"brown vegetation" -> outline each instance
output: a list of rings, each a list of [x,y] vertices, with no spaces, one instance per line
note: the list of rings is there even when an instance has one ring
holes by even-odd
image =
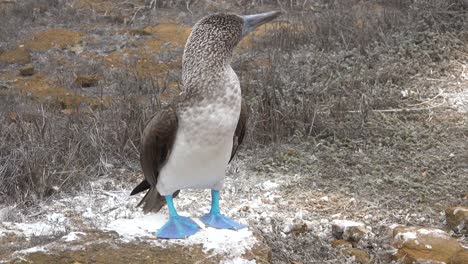
[[[146,120],[181,89],[180,78],[181,55],[191,24],[208,10],[225,10],[219,6],[229,6],[229,11],[238,12],[279,8],[285,11],[282,21],[266,25],[242,41],[233,60],[234,67],[240,78],[244,95],[252,111],[247,139],[251,148],[274,143],[304,144],[322,160],[320,166],[305,164],[293,153],[277,158],[276,163],[295,164],[305,170],[316,170],[325,178],[341,177],[332,181],[337,186],[344,182],[356,181],[361,185],[345,187],[364,195],[383,187],[382,181],[388,181],[385,186],[395,189],[393,195],[405,196],[415,188],[426,197],[420,203],[432,203],[443,196],[443,190],[436,183],[430,191],[419,189],[439,174],[457,180],[459,170],[463,165],[466,129],[460,128],[466,121],[464,116],[456,113],[435,115],[426,98],[437,98],[438,91],[426,79],[446,76],[453,68],[452,61],[466,59],[468,35],[466,11],[459,0],[388,0],[348,1],[236,1],[232,4],[221,1],[68,1],[26,0],[0,8],[0,143],[0,195],[4,202],[30,205],[57,192],[74,190],[87,180],[123,167],[139,172],[138,151],[141,130]],[[329,255],[320,251],[321,245],[302,236],[280,245],[273,235],[267,238],[274,249],[274,258],[284,260],[307,259],[314,254],[326,259]],[[19,69],[30,62],[36,74],[30,76],[18,76]],[[382,201],[390,198],[388,193],[376,199],[387,207],[399,207],[398,200]],[[292,248],[314,246],[310,252],[294,252]],[[315,179],[304,179],[299,186],[310,186]],[[359,178],[360,175],[373,175],[372,180]],[[363,158],[360,153],[363,148],[370,157]],[[436,158],[435,153],[442,153],[444,158]],[[456,190],[450,195],[457,196],[460,191]]]
[[[462,30],[467,23],[460,16],[455,2],[435,1],[376,1],[324,1],[322,5],[307,6],[311,11],[301,15],[292,15],[290,22],[272,23],[260,29],[242,42],[235,62],[241,79],[245,95],[254,111],[250,129],[250,140],[261,143],[276,141],[287,141],[293,137],[327,137],[360,138],[367,133],[368,123],[374,112],[403,108],[408,102],[401,101],[401,90],[415,85],[412,76],[423,75],[436,68],[443,72],[448,61],[456,55],[455,50],[464,50],[463,41],[467,39]],[[49,132],[55,136],[66,135],[59,119],[80,120],[79,124],[96,125],[94,118],[103,117],[125,105],[126,112],[118,115],[138,115],[136,124],[108,129],[125,137],[120,145],[130,143],[132,151],[138,146],[138,130],[128,131],[144,119],[142,115],[160,105],[160,94],[166,95],[163,99],[167,100],[180,90],[179,80],[181,52],[190,28],[172,23],[157,23],[129,31],[134,37],[119,44],[127,47],[102,55],[86,46],[71,54],[66,48],[81,41],[85,33],[75,29],[48,29],[35,33],[33,37],[24,41],[19,40],[21,47],[4,51],[0,56],[0,61],[11,64],[22,64],[30,62],[30,52],[45,57],[46,61],[35,67],[39,73],[33,76],[16,79],[12,84],[23,91],[26,97],[13,93],[2,99],[20,101],[33,94],[44,106],[29,107],[26,112],[36,112],[43,122],[29,128],[29,140],[43,137],[47,130],[56,127],[61,133]],[[74,13],[70,20],[83,16],[79,12],[87,12],[85,6],[109,6],[103,1],[92,3],[77,1],[70,7],[59,1],[49,7],[40,1],[36,3],[26,1],[23,5],[4,11],[4,17],[12,17],[21,13],[25,18],[28,13],[55,14],[60,11]],[[78,72],[78,76],[93,76],[92,82],[76,77],[76,67],[84,67],[75,59],[96,61],[93,67],[82,68],[86,72]],[[4,186],[3,193],[9,196],[15,193],[27,196],[35,192],[35,188],[25,189],[14,183],[16,191]],[[99,166],[99,158],[89,163],[77,160],[76,170],[83,174],[87,168]],[[23,126],[10,124],[5,135],[26,133]],[[53,186],[48,181],[51,172],[41,170],[33,172],[42,175],[43,186]],[[14,145],[5,138],[4,158],[8,157]],[[16,102],[5,109],[9,112],[25,112]],[[83,93],[75,87],[95,87],[91,94]],[[67,143],[69,149],[62,153],[63,157],[74,155],[71,143]],[[72,118],[54,114],[55,109],[67,113],[74,113]],[[34,179],[31,175],[26,177],[23,172],[33,173],[31,167],[14,175]],[[95,155],[115,158],[115,154],[103,152]],[[82,144],[83,139],[73,137],[65,139]],[[62,53],[50,52],[55,47],[65,49]],[[114,137],[99,130],[99,137]],[[100,14],[93,18],[83,23],[99,20]],[[54,149],[56,140],[50,141],[50,148]],[[94,152],[97,145],[91,143],[92,149],[86,150]],[[103,76],[99,85],[95,76]],[[118,38],[129,38],[126,32]],[[299,6],[291,5],[291,10],[297,10]],[[92,43],[95,36],[85,38]],[[7,180],[12,173],[2,175]],[[5,47],[11,46],[9,42],[3,42]],[[141,12],[148,12],[152,9],[142,9]],[[126,122],[114,119],[114,123]],[[17,145],[27,144],[20,140]],[[31,160],[26,154],[24,160]],[[104,119],[97,123],[109,122]],[[100,29],[91,28],[92,32]],[[45,159],[43,166],[48,166]]]

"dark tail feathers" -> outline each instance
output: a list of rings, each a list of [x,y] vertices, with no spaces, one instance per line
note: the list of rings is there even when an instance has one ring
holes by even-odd
[[[137,206],[138,207],[142,205],[143,205],[143,209],[144,213],[153,212],[158,212],[166,203],[165,198],[159,194],[159,193],[156,188],[157,187],[150,187],[148,191],[141,201],[139,203]]]
[[[140,184],[133,189],[130,195],[134,195],[141,192],[146,190],[150,188],[152,186],[147,182],[149,181],[143,180]]]
[[[145,180],[144,180],[131,192],[131,196],[132,195],[139,193],[143,191],[148,190],[144,197],[142,199],[138,204],[137,207],[143,205],[143,209],[144,213],[153,212],[158,212],[166,203],[166,201],[164,197],[160,195],[155,186],[153,187]],[[178,195],[180,191],[178,189],[173,195],[174,199]]]

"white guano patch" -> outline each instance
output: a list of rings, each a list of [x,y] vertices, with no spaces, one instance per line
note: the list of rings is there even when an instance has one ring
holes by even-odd
[[[200,231],[187,239],[179,240],[162,240],[156,238],[155,233],[168,219],[167,208],[163,207],[160,212],[146,215],[136,206],[143,195],[129,196],[133,185],[107,177],[88,183],[86,190],[73,195],[66,195],[40,204],[23,217],[20,223],[0,221],[0,236],[12,233],[20,237],[27,237],[46,235],[62,237],[54,242],[30,249],[26,253],[39,250],[75,250],[81,245],[79,240],[95,243],[108,243],[108,237],[100,237],[100,232],[95,238],[92,230],[115,231],[118,235],[121,243],[131,242],[144,243],[160,247],[200,245],[210,255],[220,255],[225,263],[255,263],[244,259],[243,255],[250,250],[256,243],[260,243],[249,228],[254,226],[264,232],[272,232],[274,218],[287,219],[279,228],[287,227],[292,224],[306,223],[313,233],[326,238],[331,232],[330,222],[326,221],[322,222],[304,211],[293,209],[287,200],[282,197],[280,187],[300,177],[276,173],[268,175],[268,178],[241,170],[233,177],[227,177],[225,187],[221,193],[220,206],[222,213],[238,222],[250,226],[248,228],[236,231],[230,230],[221,230],[205,227],[197,218],[208,212],[211,206],[211,197],[210,190],[184,190],[174,201],[179,214],[190,217],[202,227]],[[92,232],[78,232],[90,229]]]
[[[405,243],[411,240],[415,240],[415,243],[418,244],[420,243],[415,239],[417,239],[417,235],[416,232],[413,232],[409,231],[407,232],[403,232],[398,234],[397,239],[397,240],[401,241]]]
[[[342,228],[343,230],[347,228],[351,227],[366,226],[362,223],[350,220],[333,220],[332,223],[334,225],[336,225]]]
[[[417,230],[418,235],[429,235],[435,237],[446,239],[449,239],[450,237],[445,231],[438,229],[431,229],[425,228],[421,228]]]
[[[191,218],[202,228],[197,233],[185,239],[171,240],[161,240],[155,239],[155,232],[163,226],[168,221],[168,216],[164,213],[158,213],[156,214],[140,215],[134,218],[128,219],[118,219],[111,222],[105,229],[117,232],[125,241],[131,241],[143,238],[151,239],[152,243],[159,246],[166,246],[170,244],[176,244],[188,246],[201,244],[205,252],[210,251],[217,254],[228,256],[233,258],[240,257],[248,250],[252,248],[257,241],[252,232],[246,228],[236,231],[232,230],[216,229],[210,227],[206,227],[202,222],[195,218]],[[179,212],[180,215],[189,216],[189,213]]]
[[[65,241],[65,242],[69,242],[79,240],[80,238],[80,236],[84,236],[87,234],[83,232],[70,232],[70,233],[62,237],[61,239]]]

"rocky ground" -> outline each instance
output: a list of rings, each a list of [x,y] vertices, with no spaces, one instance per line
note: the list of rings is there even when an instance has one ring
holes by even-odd
[[[221,208],[225,213],[250,227],[240,231],[225,231],[206,228],[187,240],[169,241],[155,239],[154,232],[168,219],[165,208],[157,214],[145,215],[135,206],[141,197],[129,197],[129,193],[142,177],[137,167],[123,166],[114,159],[101,156],[98,176],[90,177],[63,192],[71,181],[66,176],[43,192],[48,194],[31,203],[26,193],[24,200],[0,202],[0,263],[258,263],[467,263],[468,175],[468,44],[458,41],[454,54],[433,65],[419,65],[424,71],[413,75],[408,82],[397,84],[399,104],[370,110],[367,114],[365,128],[350,131],[348,127],[336,128],[336,136],[293,137],[286,143],[265,146],[249,142],[229,168],[226,186],[222,193]],[[0,95],[21,93],[28,98],[60,109],[52,114],[71,118],[78,113],[97,115],[93,110],[109,107],[120,97],[127,98],[126,90],[132,83],[140,90],[161,88],[161,100],[169,100],[178,90],[181,49],[190,30],[190,24],[200,15],[168,10],[152,19],[136,12],[143,1],[120,1],[115,5],[109,5],[109,1],[67,1],[69,5],[62,14],[52,14],[39,8],[26,16],[34,16],[35,26],[28,25],[8,42],[0,42]],[[184,214],[196,218],[209,210],[210,199],[208,191],[183,191],[176,201],[177,208]],[[20,123],[38,126],[37,117],[29,116],[31,100],[16,105],[4,104],[15,111],[0,106],[2,117],[11,127]],[[285,19],[273,27],[265,27],[241,43],[237,53],[252,49],[254,41],[274,30],[291,27],[294,19]],[[245,62],[240,68],[270,67],[271,62],[263,59]],[[432,57],[438,54],[413,51],[408,43],[409,49],[402,51],[410,62],[412,56]],[[142,104],[152,103],[144,91],[133,99]],[[294,54],[301,70],[310,57]],[[439,44],[447,43],[431,35],[421,35]],[[45,19],[49,16],[56,19],[54,27]],[[157,73],[156,84],[146,78]],[[0,8],[15,1],[0,2]],[[330,58],[330,64],[342,57]],[[236,57],[236,64],[245,57]],[[438,51],[453,48],[443,46]],[[363,113],[350,111],[350,115]],[[342,132],[351,136],[338,136]]]
[[[187,240],[175,241],[159,241],[152,236],[168,217],[165,210],[157,214],[144,215],[135,206],[140,197],[128,197],[129,192],[142,176],[123,170],[112,170],[109,174],[83,186],[84,191],[52,198],[22,212],[13,206],[1,209],[1,257],[4,262],[30,262],[39,263],[62,262],[89,262],[146,263],[174,262],[179,263],[209,263],[222,261],[226,263],[308,263],[326,262],[335,263],[387,263],[397,260],[408,263],[418,260],[433,260],[449,263],[466,263],[466,230],[468,195],[466,187],[467,171],[466,114],[460,104],[449,102],[461,86],[445,87],[446,91],[437,98],[429,98],[426,107],[439,106],[428,116],[417,115],[409,120],[402,120],[402,114],[388,113],[377,114],[380,122],[401,122],[398,131],[392,131],[393,146],[387,143],[341,142],[313,141],[279,147],[246,149],[230,167],[221,205],[226,214],[250,226],[247,231],[222,231],[206,228]],[[209,191],[184,191],[176,201],[177,208],[186,215],[197,217],[209,210]],[[458,75],[458,81],[466,85],[467,75]],[[411,112],[403,115],[405,119],[413,116]],[[383,140],[380,134],[371,139]]]
[[[448,157],[447,169],[442,170],[447,176],[423,175],[432,169],[421,171],[419,166],[394,167],[395,171],[419,170],[405,178],[398,176],[390,177],[361,173],[351,173],[336,167],[344,160],[328,161],[329,155],[334,158],[336,150],[317,150],[321,144],[317,142],[294,147],[286,146],[274,151],[270,149],[257,149],[243,152],[240,158],[230,167],[225,189],[222,194],[221,207],[226,214],[248,225],[249,229],[238,231],[223,231],[205,228],[189,239],[177,241],[162,241],[154,238],[154,233],[168,217],[164,208],[159,214],[144,215],[135,206],[140,197],[128,197],[129,192],[142,175],[116,169],[99,180],[83,185],[86,191],[54,197],[28,209],[26,213],[12,206],[1,209],[0,238],[1,258],[3,262],[66,263],[108,262],[119,263],[210,263],[223,261],[225,263],[314,263],[327,261],[333,263],[386,263],[399,259],[407,263],[420,259],[429,259],[451,263],[466,263],[466,223],[468,215],[465,183],[467,170],[463,148],[451,148],[452,157]],[[184,191],[175,202],[182,214],[198,217],[210,209],[209,191]],[[366,150],[348,152],[347,162],[357,161],[355,166],[377,169],[392,161],[392,157],[365,155]],[[332,164],[339,172],[326,174]],[[374,163],[366,159],[388,159]],[[342,151],[349,151],[346,147],[341,147]],[[423,183],[426,187],[418,187]]]

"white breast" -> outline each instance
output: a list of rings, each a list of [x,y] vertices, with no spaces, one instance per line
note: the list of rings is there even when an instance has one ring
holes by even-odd
[[[239,82],[234,72],[230,69],[227,73],[227,81],[223,84],[226,91],[224,96],[212,101],[203,101],[179,115],[179,124],[177,133],[172,150],[167,162],[160,172],[157,185],[158,192],[162,195],[169,195],[180,189],[213,189],[220,190],[224,182],[225,171],[231,154],[234,134],[237,125],[240,112],[241,98]]]

